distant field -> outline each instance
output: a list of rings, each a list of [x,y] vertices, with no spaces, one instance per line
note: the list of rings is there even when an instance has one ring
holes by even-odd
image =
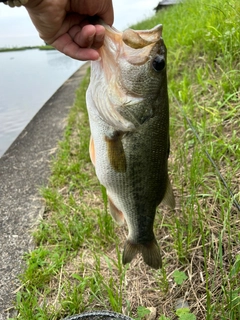
[[[4,52],[19,51],[35,49],[44,50],[55,50],[55,48],[49,45],[44,45],[42,46],[32,46],[20,47],[4,48],[0,48],[0,52]]]

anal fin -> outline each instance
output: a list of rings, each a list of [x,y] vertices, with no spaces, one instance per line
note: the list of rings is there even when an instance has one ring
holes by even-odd
[[[109,196],[108,197],[108,201],[110,213],[116,223],[120,225],[123,225],[125,221],[123,213],[117,208]]]
[[[175,207],[175,200],[171,184],[168,176],[167,181],[167,186],[165,194],[163,199],[161,203],[161,204],[169,206],[172,209],[176,208]]]
[[[95,158],[95,151],[94,142],[92,136],[90,137],[89,150],[90,158],[93,165],[95,166],[96,159]]]

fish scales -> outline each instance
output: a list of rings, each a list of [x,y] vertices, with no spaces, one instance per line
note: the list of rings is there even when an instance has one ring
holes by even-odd
[[[166,48],[162,39],[162,27],[159,25],[148,31],[142,31],[128,30],[122,33],[105,25],[106,33],[104,45],[99,51],[102,60],[92,62],[90,83],[86,95],[91,133],[90,156],[100,183],[105,186],[108,195],[110,212],[117,223],[122,224],[126,221],[129,233],[123,252],[123,264],[130,262],[137,253],[141,253],[146,264],[156,269],[162,266],[160,251],[153,230],[156,208],[162,202],[174,208],[175,203],[168,175],[169,137],[169,113],[166,68]]]

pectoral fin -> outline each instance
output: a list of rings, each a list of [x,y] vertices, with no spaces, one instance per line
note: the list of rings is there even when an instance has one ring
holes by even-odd
[[[175,200],[171,184],[168,176],[167,182],[167,186],[165,194],[163,199],[161,203],[168,206],[172,209],[176,208],[175,207]]]
[[[106,136],[105,135],[105,140],[107,144],[108,155],[109,161],[114,170],[118,172],[126,172],[126,160],[125,153],[123,147],[122,140],[122,133],[120,132],[115,132],[115,134],[110,138]]]

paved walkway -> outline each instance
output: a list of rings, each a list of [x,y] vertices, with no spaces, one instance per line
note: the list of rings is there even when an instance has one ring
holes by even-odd
[[[49,163],[52,157],[56,153],[57,142],[62,139],[67,117],[75,99],[75,92],[86,71],[89,64],[84,64],[72,77],[71,76],[47,102],[23,131],[0,160],[0,320],[4,320],[17,314],[14,309],[15,293],[20,284],[17,278],[18,274],[22,272],[24,265],[23,257],[24,253],[29,252],[34,246],[31,235],[33,228],[38,222],[44,211],[44,204],[39,194],[39,187],[47,184],[48,179],[50,172]]]

